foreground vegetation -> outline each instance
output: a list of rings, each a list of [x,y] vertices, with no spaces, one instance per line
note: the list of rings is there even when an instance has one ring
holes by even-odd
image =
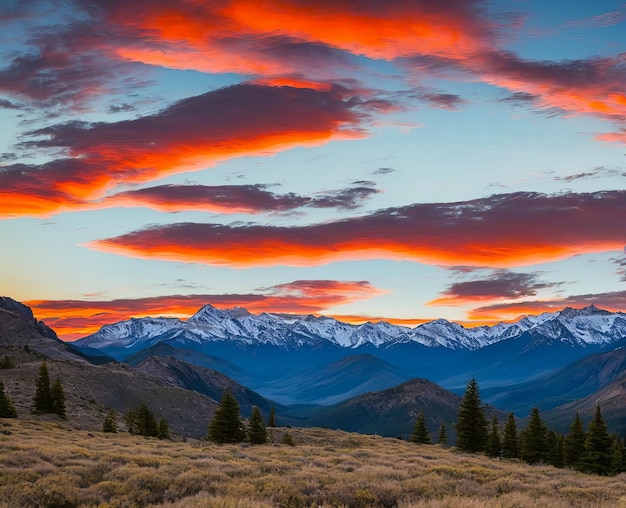
[[[479,455],[460,453],[437,445],[425,446],[396,439],[361,435],[316,428],[288,429],[296,445],[280,444],[286,428],[269,429],[270,442],[264,445],[218,444],[202,441],[161,440],[123,433],[91,432],[72,428],[70,424],[46,415],[23,420],[0,419],[0,507],[134,507],[165,506],[173,508],[216,507],[401,507],[537,507],[617,507],[626,505],[626,474],[608,478],[545,466],[530,466],[515,461],[495,460]]]

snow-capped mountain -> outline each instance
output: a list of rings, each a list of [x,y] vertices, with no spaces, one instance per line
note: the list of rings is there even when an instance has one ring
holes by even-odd
[[[413,343],[433,348],[444,348],[452,350],[475,350],[503,341],[516,338],[529,331],[533,336],[550,343],[559,342],[578,346],[610,344],[626,337],[626,314],[619,312],[613,313],[590,306],[579,310],[566,308],[558,312],[525,317],[512,324],[500,323],[496,325],[466,328],[459,324],[440,319],[411,328],[382,322],[354,325],[328,317],[274,314],[264,313],[256,315],[238,307],[223,310],[207,305],[187,320],[172,318],[138,318],[104,326],[97,332],[74,343],[78,347],[85,346],[103,349],[112,347],[133,349],[148,347],[159,342],[175,341],[182,344],[199,344],[222,341],[244,345],[270,345],[285,349],[297,349],[303,346],[329,345],[354,349],[368,345],[380,348]]]

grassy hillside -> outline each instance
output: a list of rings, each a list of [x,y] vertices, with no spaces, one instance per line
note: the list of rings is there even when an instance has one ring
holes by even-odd
[[[626,475],[609,478],[594,476],[542,466],[531,466],[462,454],[434,445],[417,445],[396,439],[361,435],[316,428],[302,429],[273,429],[274,443],[259,446],[239,445],[217,445],[202,441],[160,441],[127,434],[107,434],[74,429],[68,423],[57,423],[30,418],[26,420],[0,420],[0,507],[59,506],[71,507],[86,506],[167,506],[172,508],[220,507],[245,508],[290,507],[460,507],[526,507],[549,506],[553,508],[578,507],[623,507],[626,502]],[[295,439],[296,446],[278,444],[286,431]]]

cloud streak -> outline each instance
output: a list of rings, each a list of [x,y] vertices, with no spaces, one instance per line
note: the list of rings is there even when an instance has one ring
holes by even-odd
[[[271,87],[243,84],[225,88],[182,100],[153,115],[112,123],[94,123],[72,122],[39,129],[30,133],[31,139],[22,143],[22,148],[45,150],[50,149],[63,150],[68,157],[40,165],[19,164],[0,166],[0,217],[51,214],[73,206],[81,207],[91,200],[101,198],[106,191],[121,183],[141,183],[176,173],[207,168],[222,160],[249,155],[267,155],[298,146],[315,146],[337,139],[359,138],[364,136],[368,113],[358,110],[363,106],[352,101],[353,97],[347,90],[318,91],[285,87]]]
[[[472,280],[453,283],[443,292],[441,297],[427,303],[430,305],[459,305],[474,304],[480,301],[489,301],[501,299],[517,299],[524,297],[536,295],[538,290],[553,287],[558,284],[541,282],[538,279],[539,273],[517,273],[506,270],[495,270],[486,278]]]
[[[369,259],[407,260],[448,266],[468,265],[504,268],[558,260],[585,253],[622,250],[626,242],[626,223],[614,219],[626,215],[626,191],[607,191],[598,193],[549,195],[537,193],[520,193],[497,195],[471,201],[452,203],[419,204],[382,210],[369,215],[314,225],[294,227],[184,223],[148,227],[116,237],[91,242],[88,247],[125,256],[236,267],[285,265],[292,266],[314,266],[337,261]]]

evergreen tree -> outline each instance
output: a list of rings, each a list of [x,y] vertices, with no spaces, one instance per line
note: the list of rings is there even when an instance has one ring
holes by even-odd
[[[585,450],[581,458],[579,465],[581,471],[603,475],[607,475],[611,474],[611,470],[613,455],[613,443],[601,413],[599,404],[596,408],[594,419],[590,422],[585,441]]]
[[[0,369],[9,369],[14,368],[14,364],[10,357],[5,355],[2,361],[0,361]]]
[[[235,443],[243,441],[246,436],[245,430],[240,420],[240,408],[238,402],[229,390],[225,390],[219,405],[211,422],[209,428],[209,440],[219,443]]]
[[[294,446],[297,444],[296,443],[292,435],[287,432],[283,435],[282,442],[282,443],[290,446]]]
[[[102,432],[107,433],[117,433],[117,426],[114,411],[109,411],[106,416],[103,423]]]
[[[17,413],[14,405],[10,398],[6,394],[4,390],[4,384],[0,381],[0,418],[17,418]]]
[[[563,436],[549,429],[546,436],[546,452],[545,459],[546,463],[558,468],[562,468],[564,465],[564,455]]]
[[[486,449],[486,453],[488,456],[493,458],[500,457],[502,448],[499,433],[497,416],[494,414],[492,418],[492,426],[491,431],[488,438]]]
[[[276,427],[276,423],[275,410],[274,406],[271,406],[271,407],[268,419],[268,427]]]
[[[59,379],[58,378],[52,386],[50,390],[52,401],[52,413],[56,414],[63,419],[67,419],[65,401],[65,396],[63,388]]]
[[[585,450],[585,442],[586,436],[582,422],[578,413],[576,413],[575,420],[569,427],[570,431],[564,441],[564,454],[565,464],[570,467],[577,468],[580,461]]]
[[[508,458],[520,458],[520,452],[519,441],[514,414],[510,412],[504,430],[502,448],[503,457]]]
[[[128,411],[126,415],[126,424],[130,433],[147,437],[158,437],[158,432],[159,430],[156,418],[152,412],[144,402],[137,409]]]
[[[170,432],[168,423],[166,419],[162,417],[159,421],[157,435],[158,438],[162,440],[166,439],[170,439]]]
[[[447,431],[445,423],[441,423],[439,430],[438,437],[438,443],[442,445],[443,446],[447,446],[448,439],[447,436]]]
[[[478,385],[475,379],[471,379],[466,388],[464,396],[461,403],[456,427],[457,433],[457,448],[462,451],[473,453],[484,451],[487,443],[488,433],[487,429],[488,423],[481,407]]]
[[[267,433],[262,416],[257,406],[254,406],[248,423],[247,432],[247,440],[252,444],[265,444],[267,441]]]
[[[36,390],[33,401],[34,408],[35,412],[42,413],[49,413],[54,412],[53,402],[50,385],[50,380],[46,362],[43,362],[40,367],[39,374],[36,384]]]
[[[611,466],[611,470],[612,474],[618,474],[626,471],[625,464],[625,453],[623,440],[621,439],[619,435],[612,435],[613,443],[613,454]]]
[[[410,441],[414,443],[423,444],[431,444],[431,440],[430,435],[426,427],[425,418],[423,412],[420,412],[417,417],[414,427],[413,433],[411,434]]]
[[[521,458],[530,464],[534,464],[540,462],[545,459],[546,453],[546,440],[547,428],[540,415],[538,407],[533,407],[530,412],[528,425],[522,433],[521,440]]]

